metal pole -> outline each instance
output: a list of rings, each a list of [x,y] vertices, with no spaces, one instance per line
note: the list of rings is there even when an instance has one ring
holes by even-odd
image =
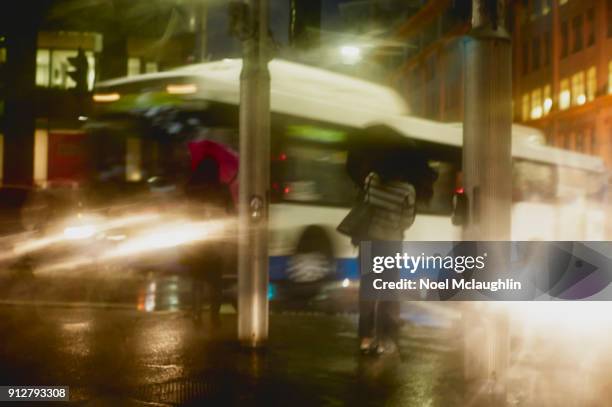
[[[207,0],[197,0],[193,5],[193,14],[195,22],[195,49],[194,54],[196,62],[203,62],[207,60],[207,34],[208,28],[207,24],[208,20],[208,7]]]
[[[511,66],[511,41],[505,25],[506,2],[502,0],[472,0],[472,29],[465,45],[466,66],[464,104],[464,132],[463,167],[466,193],[468,200],[468,223],[463,237],[467,240],[510,240],[511,224],[511,197],[512,175],[511,150],[512,109]],[[475,327],[466,325],[466,357],[480,354],[480,362],[473,365],[466,362],[466,375],[483,379],[498,393],[496,399],[505,399],[505,377],[509,358],[508,327],[507,317],[498,313],[484,315],[484,322],[488,344],[484,346],[476,338],[470,339],[470,331]],[[500,252],[489,255],[489,261],[501,267],[509,262],[509,253]]]
[[[511,95],[511,44],[509,36],[504,25],[504,1],[473,0],[472,30],[469,39],[466,43],[466,73],[464,119],[464,140],[463,161],[465,185],[469,203],[469,221],[466,231],[467,237],[472,240],[509,240],[511,223],[510,214],[512,177],[511,172],[511,128],[512,124]]]
[[[239,246],[238,273],[238,336],[241,343],[249,347],[258,347],[264,345],[268,335],[268,300],[267,296],[268,284],[268,218],[270,166],[270,79],[268,65],[268,13],[266,0],[246,0],[246,34],[243,39],[243,65],[241,74],[240,101],[240,163],[239,180],[240,184],[238,242]]]

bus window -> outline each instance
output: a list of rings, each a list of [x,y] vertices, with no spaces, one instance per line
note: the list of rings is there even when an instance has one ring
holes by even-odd
[[[433,196],[429,202],[417,201],[417,212],[423,214],[446,215],[450,215],[452,211],[452,203],[453,195],[457,185],[457,176],[458,170],[455,164],[444,161],[437,161],[431,160],[427,163],[437,174],[437,178],[433,186]]]
[[[331,145],[288,143],[283,150],[276,154],[272,161],[272,188],[274,201],[300,202],[314,204],[349,207],[354,203],[357,193],[356,187],[348,175],[345,167],[347,151]]]
[[[530,201],[551,202],[555,200],[557,188],[557,179],[555,167],[549,164],[518,159],[513,161],[513,191],[512,196],[513,202],[526,201]]]
[[[558,174],[559,182],[557,196],[561,201],[571,201],[578,198],[585,197],[593,199],[602,199],[604,194],[605,185],[604,178],[602,175],[575,168],[558,166]]]

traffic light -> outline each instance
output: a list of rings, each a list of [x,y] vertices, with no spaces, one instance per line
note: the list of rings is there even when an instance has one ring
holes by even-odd
[[[76,90],[80,92],[84,92],[88,90],[87,82],[88,72],[88,63],[87,58],[83,49],[79,48],[78,52],[76,56],[67,58],[69,64],[69,68],[67,72],[69,76],[76,84]]]

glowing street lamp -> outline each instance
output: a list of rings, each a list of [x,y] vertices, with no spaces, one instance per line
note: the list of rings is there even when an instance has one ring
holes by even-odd
[[[344,64],[352,65],[360,61],[362,57],[360,48],[356,46],[352,45],[345,45],[340,47],[340,52]]]

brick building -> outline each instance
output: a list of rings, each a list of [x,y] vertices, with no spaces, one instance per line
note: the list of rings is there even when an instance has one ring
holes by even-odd
[[[516,120],[543,129],[547,135],[548,144],[563,148],[601,156],[612,168],[612,0],[529,0],[515,4],[513,24],[513,81],[514,114]]]
[[[612,169],[612,0],[521,0],[509,2],[508,25],[513,41],[513,91],[514,121],[543,129],[550,145],[601,156]],[[460,122],[463,116],[463,70],[465,65],[463,39],[470,27],[469,6],[456,1],[442,0],[431,0],[400,27],[397,34],[411,45],[411,54],[390,79],[405,96],[410,104],[413,114],[441,121]]]

